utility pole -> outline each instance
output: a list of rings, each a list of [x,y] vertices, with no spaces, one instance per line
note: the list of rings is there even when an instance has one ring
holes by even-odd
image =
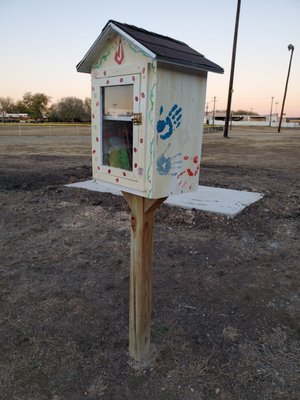
[[[239,20],[240,12],[241,0],[237,0],[237,8],[235,26],[234,37],[232,54],[231,67],[229,86],[228,95],[227,107],[225,123],[224,132],[224,138],[228,138],[228,130],[231,107],[231,106],[233,87],[234,72],[235,66],[236,51],[237,43],[238,32]]]
[[[214,106],[213,107],[213,127],[215,124],[215,110],[216,96],[214,96],[213,99]]]
[[[269,126],[271,127],[272,114],[273,104],[274,96],[272,96],[271,99],[271,104],[270,115]]]
[[[291,66],[294,49],[294,46],[291,44],[289,44],[288,48],[289,52],[291,49],[291,54],[290,59],[288,71],[285,88],[283,100],[281,112],[279,124],[278,129],[278,133],[280,133],[281,126],[282,122],[283,115],[285,102],[286,98],[287,91],[289,78]]]
[[[208,110],[209,104],[207,101],[206,106],[206,115],[208,115]]]
[[[206,124],[209,124],[208,110],[209,106],[209,102],[207,102],[206,105]]]

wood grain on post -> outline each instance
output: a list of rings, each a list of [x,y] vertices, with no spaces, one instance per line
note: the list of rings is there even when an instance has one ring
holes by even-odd
[[[131,238],[130,283],[129,320],[129,355],[139,362],[149,353],[150,347],[151,306],[152,302],[152,266],[153,244],[153,232],[154,212],[163,202],[167,198],[155,199],[147,199],[143,197],[125,192],[122,193],[127,202],[131,210]]]

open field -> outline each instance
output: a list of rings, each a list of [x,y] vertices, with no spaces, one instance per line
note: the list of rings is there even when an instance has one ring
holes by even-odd
[[[123,198],[64,187],[67,183],[91,179],[90,135],[62,133],[50,137],[36,131],[20,137],[3,131],[0,126],[0,218],[1,223],[0,306],[0,399],[9,400],[155,399],[160,400],[298,400],[300,390],[299,373],[300,303],[299,298],[300,130],[284,130],[280,135],[269,129],[233,129],[228,140],[224,140],[221,133],[206,134],[204,138],[201,184],[262,192],[266,196],[233,219],[217,215],[162,206],[157,215],[155,228],[152,335],[152,353],[147,362],[138,366],[127,358],[130,230],[130,215]]]

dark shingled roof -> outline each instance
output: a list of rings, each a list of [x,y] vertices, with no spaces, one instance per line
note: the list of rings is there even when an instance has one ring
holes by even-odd
[[[80,72],[90,72],[90,68],[86,65],[90,65],[94,58],[94,54],[98,45],[108,28],[114,29],[114,26],[118,28],[134,40],[139,43],[154,54],[155,58],[159,61],[187,67],[194,69],[205,71],[210,71],[218,73],[222,73],[224,72],[223,68],[209,60],[186,44],[182,42],[172,38],[144,30],[135,26],[121,23],[110,19],[103,29],[101,34],[97,39],[84,58],[77,66],[77,70]]]
[[[135,26],[122,23],[112,20],[110,20],[106,26],[110,23],[114,24],[151,51],[156,54],[158,60],[169,62],[176,64],[187,66],[202,70],[210,71],[218,73],[222,73],[225,71],[221,67],[206,58],[201,54],[184,43],[175,39],[155,33],[144,30]]]

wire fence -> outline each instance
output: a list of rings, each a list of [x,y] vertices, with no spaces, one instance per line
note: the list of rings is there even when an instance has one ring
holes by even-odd
[[[89,136],[91,133],[91,126],[88,124],[67,124],[63,125],[57,124],[28,124],[21,123],[17,124],[0,124],[0,136],[64,136]]]
[[[222,126],[206,126],[203,128],[203,132],[206,133],[220,132],[224,130],[224,127]]]
[[[87,124],[63,124],[65,125],[57,124],[28,124],[21,123],[17,124],[0,124],[0,136],[50,136],[89,136],[91,133],[91,125]],[[208,133],[217,132],[223,131],[224,127],[220,126],[204,126],[204,133]]]

